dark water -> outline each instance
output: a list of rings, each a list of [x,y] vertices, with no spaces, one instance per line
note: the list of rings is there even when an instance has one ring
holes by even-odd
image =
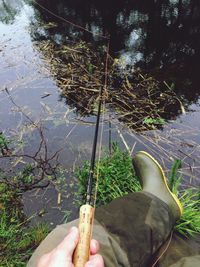
[[[35,5],[38,11],[38,18],[45,22],[54,21],[59,24],[58,28],[46,30],[44,35],[36,31],[32,36],[34,40],[45,38],[50,38],[55,42],[64,42],[67,40],[74,40],[81,38],[87,41],[95,42],[98,46],[106,43],[99,35],[110,35],[110,40],[111,54],[115,57],[123,59],[126,65],[134,65],[134,68],[139,68],[145,72],[150,73],[159,79],[170,81],[177,92],[191,102],[197,101],[199,94],[199,84],[200,80],[199,76],[200,44],[200,2],[195,0],[187,1],[163,1],[156,1],[152,0],[140,1],[93,1],[62,1],[37,1],[52,12],[66,19],[91,31],[93,34],[85,32],[73,26],[63,22],[43,9]]]
[[[57,45],[76,42],[82,40],[92,43],[100,51],[108,42],[101,36],[110,36],[110,54],[123,62],[122,72],[127,72],[130,68],[139,69],[161,81],[167,81],[185,105],[187,113],[177,117],[176,121],[169,122],[162,130],[152,131],[138,134],[120,126],[123,138],[119,135],[117,120],[112,122],[112,139],[118,141],[123,148],[125,148],[123,137],[130,148],[135,147],[134,151],[141,150],[147,150],[161,162],[167,171],[173,160],[178,157],[184,161],[182,171],[187,183],[199,184],[200,160],[200,124],[199,91],[200,77],[199,72],[200,48],[200,2],[195,0],[159,1],[152,0],[136,1],[111,1],[74,0],[69,1],[53,0],[37,1],[9,0],[5,1],[0,0],[0,116],[0,129],[9,136],[19,138],[18,134],[26,140],[25,150],[32,154],[38,146],[39,141],[33,129],[24,126],[24,117],[21,111],[14,106],[6,93],[5,88],[7,88],[15,101],[33,120],[40,120],[44,126],[44,134],[47,139],[50,153],[55,153],[59,148],[64,148],[59,158],[59,162],[63,164],[68,171],[66,181],[67,191],[58,184],[53,184],[48,188],[42,191],[35,190],[24,194],[25,211],[29,216],[45,208],[46,212],[43,217],[36,216],[36,220],[47,220],[57,224],[61,222],[67,209],[74,212],[73,193],[70,184],[75,182],[72,172],[76,165],[80,165],[83,159],[90,159],[95,117],[81,117],[77,112],[76,108],[80,103],[70,104],[69,100],[60,98],[60,92],[49,67],[44,60],[44,54],[38,48],[37,44],[44,40],[50,40]],[[108,127],[106,123],[103,143],[104,147],[108,147]],[[57,198],[60,191],[62,195],[62,202],[60,206],[57,205]],[[73,24],[79,25],[89,31],[81,30]],[[68,23],[62,20],[59,16],[73,23]],[[49,23],[56,26],[51,27]]]

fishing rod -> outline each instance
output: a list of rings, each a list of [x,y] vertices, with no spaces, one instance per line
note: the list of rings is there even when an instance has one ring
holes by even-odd
[[[98,137],[99,127],[101,112],[103,93],[107,86],[107,77],[108,61],[109,45],[108,41],[106,60],[105,67],[105,72],[103,77],[104,81],[104,85],[102,85],[99,94],[99,98],[97,115],[93,142],[91,158],[90,164],[90,168],[87,187],[86,199],[86,203],[80,207],[79,216],[79,241],[74,253],[73,258],[73,262],[75,267],[84,267],[86,262],[89,260],[90,250],[90,242],[92,234],[93,222],[94,218],[95,202],[96,201],[93,196],[94,171],[95,167],[95,163],[97,143]]]

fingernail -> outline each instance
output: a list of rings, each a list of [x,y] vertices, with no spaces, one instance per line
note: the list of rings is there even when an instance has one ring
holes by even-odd
[[[96,249],[97,249],[99,245],[97,241],[95,239],[94,241],[94,245]]]

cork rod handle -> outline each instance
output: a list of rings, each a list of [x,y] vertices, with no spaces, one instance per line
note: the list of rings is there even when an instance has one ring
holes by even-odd
[[[79,242],[75,250],[73,258],[74,267],[84,267],[86,262],[89,260],[90,250],[90,243],[92,232],[93,217],[94,213],[94,208],[91,206],[87,204],[81,206],[80,210],[79,221],[79,234],[80,234],[79,238]]]

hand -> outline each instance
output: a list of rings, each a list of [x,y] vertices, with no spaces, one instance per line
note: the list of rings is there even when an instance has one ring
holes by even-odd
[[[78,244],[79,236],[78,228],[74,227],[72,227],[69,233],[65,238],[54,250],[49,253],[42,256],[38,263],[37,267],[72,267],[74,266],[72,262],[72,257],[77,244]],[[91,240],[90,247],[90,256],[89,260],[85,265],[85,267],[104,267],[104,264],[102,256],[98,254],[97,253],[99,249],[99,243],[95,240]]]

